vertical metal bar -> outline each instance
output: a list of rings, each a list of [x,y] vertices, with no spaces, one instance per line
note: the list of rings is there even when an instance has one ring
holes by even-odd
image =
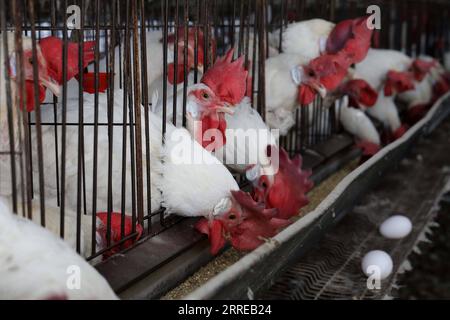
[[[206,72],[210,66],[212,62],[209,55],[210,51],[209,49],[210,43],[210,34],[211,26],[210,28],[209,9],[209,1],[205,0],[204,6],[205,10],[204,20],[204,71]]]
[[[37,148],[37,152],[39,180],[39,191],[40,213],[41,225],[45,227],[45,195],[44,178],[43,155],[42,138],[41,115],[39,96],[39,76],[37,51],[36,34],[35,23],[34,0],[28,0],[28,7],[30,19],[31,27],[32,52],[33,70],[33,77],[34,81],[33,85],[34,93],[34,107],[36,128]]]
[[[57,205],[60,206],[60,191],[59,170],[59,151],[58,144],[59,146],[58,133],[58,125],[57,108],[58,98],[53,94],[53,110],[54,132],[55,154],[55,177],[56,181],[57,201]],[[56,35],[55,29],[56,31],[56,0],[51,0],[51,18],[52,36]]]
[[[184,58],[184,66],[183,64],[184,70],[183,90],[182,113],[183,117],[182,118],[182,124],[184,128],[186,125],[186,110],[187,96],[188,76],[189,70],[187,69],[188,53],[188,42],[189,14],[189,7],[188,0],[184,0],[184,48],[183,52]]]
[[[302,105],[301,108],[301,114],[302,122],[301,126],[302,136],[302,148],[305,149],[308,147],[308,133],[309,135],[308,122],[309,110],[307,105]]]
[[[76,249],[78,253],[80,253],[81,247],[81,206],[82,180],[85,181],[85,175],[83,175],[84,161],[84,118],[83,89],[82,85],[83,81],[83,62],[84,40],[84,11],[83,0],[79,0],[80,10],[81,11],[80,24],[81,28],[78,32],[78,74],[79,78],[78,95],[78,145],[77,174],[77,200],[76,217],[77,221],[76,230]],[[84,203],[86,198],[84,194]],[[75,33],[75,30],[71,31]]]
[[[284,22],[285,14],[285,0],[282,0],[281,2],[281,6],[280,23],[279,40],[278,49],[281,54],[282,51],[282,39]]]
[[[130,45],[131,39],[131,21],[130,23],[131,15],[131,10],[130,6],[127,6],[126,11],[125,45],[125,53],[124,68],[125,72],[124,76],[125,82],[125,90],[123,100],[124,108],[128,106],[128,113],[130,133],[130,138],[131,184],[132,212],[132,232],[135,232],[135,227],[137,218],[136,211],[136,181],[135,158],[135,139],[133,127],[134,119],[133,110],[134,112],[133,103],[131,60],[131,49]],[[124,204],[125,200],[125,187],[122,186],[123,197],[121,219],[121,234],[124,234],[125,212],[125,208]],[[125,148],[124,144],[123,148]]]
[[[336,0],[330,0],[330,6],[329,10],[330,8],[329,15],[329,21],[335,21],[335,14]]]
[[[12,5],[12,14],[14,18],[15,30],[15,40],[16,62],[17,78],[18,88],[16,98],[16,105],[20,107],[22,111],[22,124],[24,128],[25,153],[26,171],[26,198],[27,203],[26,207],[26,211],[28,218],[32,218],[32,206],[31,202],[32,196],[32,184],[31,186],[32,169],[29,163],[31,155],[29,123],[26,108],[26,100],[23,64],[22,30],[22,17],[21,12],[23,12],[18,6],[17,0],[13,0]],[[17,98],[19,102],[17,104]]]
[[[28,132],[29,132],[28,137],[28,144],[25,145],[29,148],[27,155],[28,155],[27,169],[30,168],[30,172],[32,173],[34,164],[32,157],[32,138],[31,134],[32,126],[32,122],[30,117],[30,113],[26,113],[25,117],[27,118]],[[27,0],[23,0],[21,6],[23,13],[22,22],[25,28],[23,33],[28,37],[30,32],[29,29],[28,22],[29,20],[27,6]],[[31,198],[34,198],[34,177],[31,173],[28,183],[31,184]],[[28,217],[31,218],[32,211],[28,211]]]
[[[62,95],[62,138],[61,161],[61,196],[60,219],[60,236],[64,239],[65,223],[65,195],[66,161],[66,137],[67,107],[67,43],[68,39],[67,30],[67,26],[65,23],[63,26],[63,41],[62,64],[63,68],[62,77],[63,86]],[[64,0],[64,13],[67,9],[67,0]]]
[[[240,9],[239,28],[239,35],[238,52],[238,56],[241,56],[243,47],[244,31],[245,31],[244,28],[245,25],[244,20],[244,5],[245,1],[241,1]]]
[[[8,129],[9,143],[10,161],[11,173],[11,184],[12,198],[13,212],[17,213],[17,195],[16,168],[15,161],[16,153],[14,125],[13,111],[12,101],[11,80],[9,75],[8,68],[4,68],[4,75],[0,75],[0,76],[4,76],[5,82],[5,86],[7,114]],[[0,61],[4,66],[10,66],[9,57],[9,50],[7,37],[6,24],[6,14],[4,6],[4,2],[0,0],[0,15],[1,13],[0,22],[1,24],[0,29],[2,33],[3,48],[4,56],[5,61]]]
[[[20,184],[21,195],[22,199],[22,217],[31,217],[31,199],[26,178],[29,179],[28,171],[29,167],[26,163],[28,158],[27,151],[30,147],[26,145],[27,137],[26,135],[29,134],[29,130],[27,133],[26,119],[24,119],[25,111],[24,113],[23,106],[25,105],[25,101],[20,101],[24,99],[24,94],[23,79],[23,73],[20,74],[22,78],[18,77],[17,80],[19,83],[14,99],[13,107],[22,107],[22,112],[17,112],[17,118],[16,125],[18,129],[19,149]],[[10,9],[10,13],[13,18],[13,27],[17,18],[19,20],[19,29],[16,28],[16,32],[21,32],[22,17],[15,17],[16,7],[13,3]],[[16,52],[16,64],[20,55],[22,47],[18,48],[16,39],[14,39],[14,44]],[[20,70],[20,64],[16,65]],[[21,58],[19,63],[23,62]],[[31,178],[28,183],[32,182]],[[24,132],[22,133],[22,128]],[[15,34],[16,38],[17,34]]]
[[[178,46],[179,36],[178,32],[179,22],[179,1],[175,0],[175,6],[174,29],[175,40],[174,45],[174,74],[173,76],[174,82],[172,85],[172,90],[173,88],[172,95],[173,104],[172,107],[172,121],[175,126],[176,126],[177,122],[177,89],[178,75],[177,77],[178,71]]]
[[[94,111],[93,154],[93,173],[92,202],[92,222],[91,253],[93,256],[96,252],[96,224],[97,202],[97,177],[98,155],[98,123],[99,101],[99,65],[100,26],[99,14],[100,10],[100,5],[99,0],[95,0],[95,55],[94,72],[95,76],[94,83],[95,90],[94,97]]]
[[[108,248],[111,244],[111,216],[113,209],[113,192],[112,188],[113,182],[113,157],[114,141],[113,137],[114,123],[114,78],[112,75],[109,79],[109,85],[107,90],[108,100],[107,98],[108,120],[108,170],[107,203],[107,223],[106,238]],[[111,31],[110,35],[111,39],[109,45],[109,50],[108,73],[113,75],[115,60],[115,50],[114,46],[115,42],[116,4],[116,0],[113,0],[111,4]]]
[[[256,61],[258,61],[258,63],[265,63],[265,59],[261,61],[261,54],[259,54],[259,48],[257,51],[257,41],[259,33],[258,34],[258,29],[254,25],[253,32],[253,43],[252,66],[252,70],[249,70],[249,75],[251,71],[251,75],[252,76],[251,83],[251,99],[252,107],[254,107],[254,95],[255,81],[257,80],[255,76],[256,72]],[[257,106],[257,110],[261,113],[261,108],[259,103]],[[249,63],[250,62],[246,61],[246,65],[248,68]],[[258,50],[258,58],[257,60],[256,56]],[[258,67],[259,69],[259,64]]]
[[[259,35],[259,70],[258,74],[259,76],[258,89],[260,98],[260,102],[259,104],[261,116],[263,120],[265,120],[266,114],[266,109],[265,86],[265,65],[264,60],[265,62],[266,43],[266,39],[265,35],[267,31],[266,28],[266,0],[260,0],[261,17]]]
[[[194,83],[198,83],[198,39],[199,23],[201,15],[200,6],[200,0],[196,0],[196,7],[197,5],[196,12],[196,20],[194,24],[195,31],[194,32],[194,67],[195,65],[194,74]]]
[[[146,181],[147,189],[146,187],[147,205],[148,226],[150,229],[151,223],[151,214],[152,210],[151,205],[151,177],[150,146],[149,119],[149,115],[148,86],[147,59],[152,57],[147,57],[146,31],[145,26],[145,11],[144,0],[140,0],[141,20],[141,49],[142,77],[142,95],[143,101],[145,122],[145,126],[146,166]]]
[[[300,108],[302,107],[298,107],[295,111],[295,125],[294,129],[296,140],[295,138],[296,141],[294,153],[296,154],[301,152],[301,139],[300,123],[301,118],[300,117]]]
[[[168,44],[168,27],[169,5],[168,0],[164,0],[163,13],[163,71],[163,99],[162,122],[162,138],[163,140],[166,130],[167,108],[167,80],[166,82],[167,76],[167,62],[168,58],[167,54]]]
[[[236,11],[236,0],[233,0],[232,5],[232,16],[231,27],[229,32],[230,38],[230,43],[232,48],[236,47],[235,46],[235,29]]]
[[[130,62],[130,35],[129,20],[130,10],[128,5],[126,11],[126,21],[125,36],[123,68],[122,69],[124,73],[123,78],[123,90],[122,123],[122,152],[121,187],[121,220],[120,237],[122,240],[125,235],[125,226],[126,192],[126,181],[127,177],[126,173],[127,161],[127,132],[128,128],[127,123],[127,118],[128,96],[131,89]],[[131,193],[133,208],[135,201],[133,192]],[[132,131],[132,123],[130,120],[130,132]]]
[[[139,224],[143,225],[143,183],[142,160],[142,132],[141,127],[142,123],[141,121],[140,82],[140,69],[138,55],[139,50],[138,47],[138,13],[137,0],[133,0],[131,4],[133,23],[133,47],[134,59],[133,58],[134,93],[135,126],[136,142],[136,155],[137,201],[137,211]]]

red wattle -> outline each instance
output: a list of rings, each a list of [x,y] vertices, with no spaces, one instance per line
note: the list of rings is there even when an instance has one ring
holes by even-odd
[[[27,112],[29,112],[33,111],[35,107],[34,92],[34,82],[30,81],[25,81],[26,101],[26,108]],[[46,89],[43,85],[39,85],[39,103],[42,103],[45,99],[46,93]],[[22,103],[21,106],[23,105]]]
[[[116,243],[121,241],[122,215],[121,213],[113,212],[111,214],[111,243]],[[109,250],[103,254],[103,258],[107,258],[117,253],[122,249],[130,247],[141,237],[143,230],[142,226],[140,224],[136,224],[136,232],[137,234],[135,238],[125,241],[121,246],[117,246]],[[96,215],[98,219],[100,219],[103,224],[101,230],[97,230],[106,240],[106,233],[108,214],[107,212],[100,212]],[[124,218],[124,232],[123,236],[125,237],[129,235],[133,232],[132,222],[132,218],[126,215]]]
[[[177,70],[176,76],[177,74],[176,83],[179,84],[184,82],[184,64],[178,64],[177,67],[176,72]],[[175,67],[174,63],[170,63],[169,65],[168,63],[168,80],[170,84],[174,85],[175,81]]]
[[[225,116],[221,113],[219,115],[215,114],[208,116],[203,116],[201,125],[202,125],[201,131],[197,132],[202,135],[197,137],[197,141],[201,141],[201,144],[203,148],[211,152],[218,149],[226,144],[226,138],[225,134],[226,126]],[[209,136],[208,130],[213,130],[216,129],[220,132],[214,131],[209,131],[213,135]],[[217,134],[217,140],[215,135],[215,134]]]
[[[212,220],[210,227],[209,236],[210,241],[211,245],[210,251],[212,255],[215,255],[224,247],[225,243],[225,239],[223,235],[223,226],[221,221],[217,220]]]
[[[87,72],[83,74],[83,81],[82,88],[83,86],[83,91],[91,94],[95,93],[95,73],[93,72]],[[99,93],[103,93],[106,91],[108,87],[109,73],[105,73],[101,72],[99,73],[98,82],[98,91]],[[78,81],[79,80],[79,76],[77,75],[76,77]]]
[[[316,95],[316,93],[313,89],[306,85],[300,85],[298,89],[298,100],[299,104],[303,105],[307,105],[313,102]]]

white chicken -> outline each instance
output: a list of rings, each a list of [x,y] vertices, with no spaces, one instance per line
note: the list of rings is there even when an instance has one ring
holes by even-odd
[[[267,146],[274,146],[278,145],[277,140],[278,136],[275,131],[271,131],[264,122],[256,109],[252,108],[249,97],[245,97],[238,105],[234,107],[234,112],[232,115],[228,114],[225,117],[227,128],[225,132],[226,139],[226,143],[223,147],[216,150],[215,154],[218,159],[229,167],[241,173],[246,171],[250,166],[258,164],[262,167],[266,166],[270,163],[267,154]]]
[[[315,58],[325,52],[327,39],[330,33],[336,25],[334,23],[321,19],[311,19],[290,24],[283,30],[281,48],[283,53],[300,54],[310,60]],[[272,45],[279,42],[280,30],[276,30],[271,33],[271,38]]]
[[[333,23],[320,19],[314,19],[290,24],[282,33],[282,53],[266,60],[265,70],[266,74],[266,121],[270,127],[279,129],[281,135],[286,135],[288,131],[295,123],[294,116],[294,111],[298,104],[297,99],[299,82],[302,81],[305,75],[301,68],[297,69],[301,72],[295,72],[297,67],[306,64],[311,60],[317,57],[325,51],[326,41],[329,34],[335,26]],[[279,29],[271,32],[270,40],[273,45],[278,45],[280,33]],[[325,89],[316,83],[316,87],[323,97],[325,94]]]
[[[225,209],[229,209],[230,191],[235,190],[240,190],[238,184],[226,167],[192,138],[190,133],[186,129],[182,128],[177,129],[172,125],[168,123],[168,130],[166,136],[162,159],[164,163],[162,170],[163,177],[158,186],[162,193],[163,205],[169,213],[174,213],[184,216],[206,216],[218,214]]]
[[[266,118],[270,127],[279,128],[282,135],[286,134],[290,127],[294,124],[293,111],[297,105],[310,105],[318,92],[323,99],[328,91],[336,89],[347,74],[347,70],[351,64],[361,61],[365,56],[370,45],[372,31],[367,26],[366,17],[341,21],[336,25],[325,20],[317,19],[299,22],[291,25],[283,32],[282,49],[283,53],[266,61]]]
[[[6,34],[0,33],[1,44],[0,47],[0,111],[0,170],[2,173],[2,177],[0,185],[0,195],[9,196],[12,192],[12,188],[19,188],[19,164],[18,157],[10,154],[13,151],[17,152],[21,142],[19,138],[19,127],[21,123],[19,104],[18,89],[16,67],[16,51],[14,33],[8,31]],[[32,42],[31,38],[23,36],[22,38],[24,83],[26,96],[26,106],[20,106],[30,111],[34,109],[34,88],[33,65]],[[39,78],[38,82],[39,90],[45,92],[46,88],[50,89],[55,95],[60,95],[60,88],[48,73],[47,63],[42,54],[40,46],[36,43],[36,49]],[[16,185],[12,187],[12,182],[11,157],[14,157],[13,161],[16,167]],[[3,38],[5,35],[7,39],[8,53],[4,53]],[[10,129],[14,136],[11,142]],[[10,79],[5,78],[6,74],[10,74]],[[12,120],[11,124],[8,120],[9,114]],[[4,70],[7,65],[8,70]]]
[[[362,142],[369,142],[375,145],[381,145],[380,137],[374,125],[368,116],[363,111],[353,107],[349,107],[349,101],[348,96],[344,96],[341,101],[336,101],[335,108],[340,122],[346,131],[350,133],[355,137],[357,141]]]
[[[414,123],[420,119],[435,100],[448,89],[448,84],[446,78],[445,71],[440,63],[431,57],[427,56],[421,56],[413,61],[412,68],[415,75],[414,84],[415,88],[413,90],[409,90],[398,95],[399,100],[405,103],[408,109],[407,115],[410,122]]]
[[[119,125],[114,125],[112,138],[113,148],[111,155],[112,167],[112,177],[109,176],[108,167],[108,145],[109,141],[108,128],[108,98],[107,94],[99,94],[98,110],[97,149],[94,149],[95,126],[91,125],[83,126],[84,141],[83,146],[86,198],[87,207],[92,209],[94,192],[93,186],[94,178],[96,182],[96,205],[97,211],[106,211],[108,207],[108,180],[112,181],[112,209],[119,212],[122,206],[122,185],[125,184],[125,212],[131,215],[132,209],[132,172],[130,146],[130,127],[129,110],[123,108],[124,98],[124,90],[114,90],[114,104],[113,108],[114,116],[113,123],[125,123],[125,126]],[[61,157],[63,143],[62,138],[62,126],[58,126],[58,148],[56,148],[54,126],[42,126],[42,140],[44,152],[44,172],[49,174],[45,177],[46,197],[51,205],[56,205],[57,191],[57,184],[55,172],[57,166],[56,159],[63,162],[66,169],[65,176],[65,198],[67,207],[73,210],[77,209],[78,141],[79,130],[77,126],[66,125],[66,158],[62,161]],[[147,187],[151,187],[151,205],[152,211],[160,208],[161,196],[155,185],[160,176],[157,165],[160,161],[161,131],[161,124],[158,117],[149,116],[150,142],[150,159],[151,167],[147,166],[146,159],[146,150],[144,142],[142,161],[145,175],[143,179],[144,195],[147,191]],[[95,112],[95,95],[83,94],[83,121],[87,124],[94,124]],[[70,100],[67,104],[67,123],[78,124],[79,112],[78,101]],[[53,122],[53,107],[41,108],[42,122]],[[145,141],[145,121],[144,112],[142,111],[141,125],[143,141]],[[62,105],[58,104],[57,109],[57,120],[60,124],[62,120]],[[147,186],[146,170],[150,170],[151,186]],[[94,154],[97,155],[97,169],[96,176],[94,176]],[[35,130],[32,130],[32,146],[36,146],[36,137]],[[125,181],[122,180],[122,169],[125,170]],[[147,208],[147,198],[144,196],[144,208]],[[123,147],[126,151],[126,158],[123,159]],[[33,162],[37,153],[33,152]],[[37,170],[35,165],[32,170]],[[123,137],[124,133],[126,137],[124,141]]]
[[[224,135],[224,145],[214,149],[216,157],[223,163],[237,171],[242,173],[252,165],[259,164],[264,166],[269,163],[267,155],[267,146],[276,145],[276,137],[274,137],[260,115],[251,105],[250,98],[245,97],[248,72],[244,66],[244,55],[232,62],[233,54],[233,48],[227,52],[225,56],[218,59],[212,68],[209,69],[201,79],[202,84],[214,91],[217,96],[225,103],[229,105],[229,109],[221,109],[228,112],[222,120],[226,126],[226,130],[220,129]],[[181,103],[178,109],[178,116],[181,117]],[[169,106],[168,112],[170,116],[172,113]],[[156,110],[160,113],[160,109]]]
[[[25,300],[32,299],[97,299],[114,300],[118,298],[104,278],[81,257],[74,252],[67,244],[49,231],[28,220],[18,217],[11,212],[5,199],[0,197],[0,299],[21,299]]]
[[[300,80],[296,78],[294,70],[301,70],[301,66],[308,63],[310,59],[297,54],[282,53],[280,55],[267,59],[265,63],[265,81],[266,103],[266,122],[270,128],[279,129],[281,135],[286,135],[288,131],[295,123],[293,116],[294,109],[298,104],[297,100],[298,92],[298,88],[300,81],[308,81],[306,76]],[[326,91],[325,88],[315,81],[311,84],[324,96]]]
[[[369,83],[372,87],[378,91],[378,98],[374,106],[367,109],[367,113],[382,122],[385,126],[395,138],[399,137],[405,132],[406,128],[402,125],[394,99],[399,92],[405,91],[413,87],[412,77],[409,73],[409,69],[413,60],[404,54],[395,50],[377,49],[370,49],[365,59],[356,65],[354,79],[363,79]]]

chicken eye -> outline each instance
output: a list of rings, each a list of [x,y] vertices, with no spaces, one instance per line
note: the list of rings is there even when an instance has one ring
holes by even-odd
[[[234,214],[230,214],[228,218],[230,219],[228,220],[235,220],[236,219],[236,215]]]
[[[32,66],[33,64],[33,60],[31,56],[29,59],[28,57],[28,61]]]
[[[267,184],[264,180],[262,183],[262,186],[265,190],[267,188]]]
[[[203,96],[204,99],[209,99],[209,97],[210,97],[208,93],[204,92],[202,96]]]

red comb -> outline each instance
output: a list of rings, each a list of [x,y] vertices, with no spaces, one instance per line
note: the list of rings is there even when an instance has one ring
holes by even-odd
[[[123,218],[121,213],[113,212],[111,214],[111,243],[113,244],[121,241],[122,219]],[[117,246],[109,250],[103,254],[103,258],[107,258],[117,253],[121,250],[132,246],[132,244],[139,240],[142,234],[143,230],[142,226],[140,224],[136,224],[136,231],[137,235],[132,239],[126,240],[121,246]],[[104,225],[96,230],[106,239],[106,233],[108,212],[100,212],[96,215],[99,220],[100,219],[103,224]],[[124,216],[124,232],[123,236],[125,237],[133,233],[132,218],[129,216]]]
[[[87,72],[83,73],[83,84],[82,84],[84,92],[90,93],[91,94],[95,93],[95,73],[93,72]],[[98,86],[98,92],[102,93],[105,92],[108,87],[109,73],[105,73],[101,72],[99,73]],[[79,79],[79,77],[77,74],[76,78]]]
[[[318,57],[310,61],[309,65],[316,73],[320,78],[320,82],[324,85],[327,90],[333,90],[337,88],[340,84],[347,74],[347,66],[345,66],[342,56],[325,54]]]
[[[214,91],[216,95],[220,97],[222,101],[228,102],[233,105],[240,103],[244,97],[246,92],[246,81],[248,72],[244,67],[244,57],[242,56],[234,61],[232,63],[232,59],[234,50],[230,48],[227,52],[225,56],[217,59],[213,67],[209,69],[202,77],[201,82],[205,84]]]
[[[368,107],[373,106],[376,102],[378,98],[378,94],[365,80],[361,79],[353,79],[346,82],[342,87],[341,92],[349,96],[349,105],[355,107],[361,107],[361,105]]]
[[[348,67],[343,55],[325,54],[310,61],[308,64],[303,66],[304,72],[306,74],[313,74],[313,78],[328,90],[334,90],[339,86],[347,74]],[[317,94],[314,88],[311,87],[307,84],[303,84],[299,86],[298,95],[298,102],[303,105],[311,104]]]
[[[203,44],[204,40],[204,34],[201,28],[192,26],[188,27],[188,42],[194,41],[195,37],[195,33],[197,32],[198,42],[199,44]],[[178,41],[184,41],[185,30],[184,26],[177,28],[178,34]],[[177,34],[173,33],[168,35],[167,39],[168,43],[174,43],[176,38],[176,35]],[[160,38],[160,42],[164,41]]]
[[[63,41],[56,37],[48,37],[38,41],[43,55],[47,61],[49,75],[61,85],[63,82],[63,57],[62,59],[63,51]],[[78,58],[78,43],[72,42],[68,42],[67,47],[67,70],[66,80],[68,81],[79,73]],[[83,69],[94,60],[94,55],[95,41],[86,41],[83,46],[82,69]]]
[[[276,217],[282,219],[288,219],[299,214],[302,207],[309,203],[306,194],[312,187],[313,183],[308,179],[311,174],[311,171],[304,171],[301,169],[302,163],[302,159],[299,154],[291,160],[286,152],[282,147],[279,151],[276,146],[268,146],[267,154],[278,152],[278,160],[279,166],[278,170],[273,177],[273,182],[269,184],[264,196],[258,194],[259,190],[255,189],[255,194],[259,199],[264,198],[266,202],[265,204],[267,208],[277,208],[278,212]]]
[[[345,55],[349,67],[352,63],[358,63],[364,59],[370,47],[373,30],[369,29],[367,25],[368,19],[370,17],[360,17],[360,18],[345,20],[337,24],[331,32],[327,40],[326,47],[326,52],[333,54],[341,53]]]
[[[391,69],[387,74],[384,88],[384,92],[385,96],[390,96],[396,93],[400,93],[406,91],[414,89],[413,75],[409,72],[398,72]]]
[[[265,204],[261,202],[256,202],[249,193],[239,190],[237,191],[230,191],[233,197],[241,206],[245,211],[244,217],[247,218],[251,217],[254,215],[268,219],[276,217],[278,213],[278,209],[274,208],[266,208]]]
[[[432,68],[436,66],[436,61],[434,60],[430,61],[426,61],[421,59],[415,59],[412,64],[412,70],[416,81],[422,81],[423,79],[426,75]]]
[[[275,236],[280,229],[290,224],[289,220],[278,218],[278,209],[266,209],[262,203],[258,203],[254,201],[250,194],[240,190],[238,191],[231,191],[234,199],[240,204],[244,211],[246,217],[242,223],[230,230],[230,240],[233,247],[239,250],[248,251],[253,250],[263,243],[265,239]]]

